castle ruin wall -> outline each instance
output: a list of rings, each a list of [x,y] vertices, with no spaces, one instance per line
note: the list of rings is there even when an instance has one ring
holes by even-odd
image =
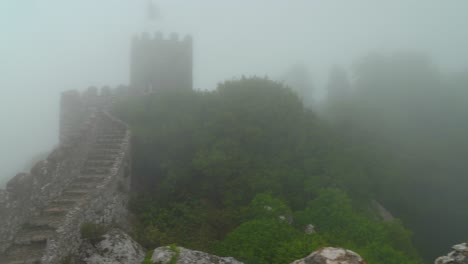
[[[27,221],[38,214],[62,194],[72,181],[77,178],[96,139],[104,121],[129,131],[125,124],[107,114],[98,115],[98,112],[111,105],[114,99],[125,92],[128,88],[122,86],[113,93],[110,88],[103,88],[100,95],[96,88],[91,88],[84,92],[70,91],[62,93],[60,119],[60,143],[45,160],[37,162],[29,173],[20,173],[8,182],[5,189],[0,189],[0,254],[13,244],[16,234]],[[69,244],[73,237],[77,237],[79,230],[79,224],[84,221],[108,223],[122,221],[120,216],[125,214],[126,194],[121,191],[129,188],[129,150],[129,142],[130,132],[128,132],[127,145],[118,164],[103,186],[99,186],[100,191],[95,193],[93,199],[88,200],[89,204],[84,204],[68,217],[65,225],[61,228],[56,241],[51,241],[57,245]],[[59,254],[54,252],[55,244],[48,247],[47,257]],[[115,190],[121,190],[120,195],[116,195]],[[126,178],[122,178],[125,173]]]

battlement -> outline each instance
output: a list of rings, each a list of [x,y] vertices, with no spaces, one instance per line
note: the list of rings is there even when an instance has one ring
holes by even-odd
[[[65,103],[73,102],[74,101],[79,100],[83,101],[92,106],[97,107],[103,107],[102,102],[109,101],[118,98],[124,97],[130,94],[129,86],[120,85],[114,88],[109,86],[104,86],[100,87],[92,86],[88,87],[88,89],[82,91],[74,90],[70,90],[62,92],[61,97],[62,97],[62,101],[65,100]]]
[[[192,45],[193,41],[193,40],[192,36],[188,35],[185,36],[181,39],[179,34],[175,33],[170,33],[166,39],[164,35],[162,32],[157,32],[153,34],[148,33],[144,33],[134,36],[133,41],[134,44],[141,43],[155,43],[153,44],[163,43],[168,44],[166,43],[177,44],[185,44]]]
[[[62,147],[73,146],[75,143],[80,141],[80,139],[87,130],[87,126],[94,116],[94,112],[108,108],[114,101],[120,98],[128,96],[129,88],[126,86],[121,85],[114,89],[107,86],[99,88],[93,86],[82,92],[74,90],[64,92],[61,94],[60,111],[60,130],[59,134],[60,140],[60,144]]]

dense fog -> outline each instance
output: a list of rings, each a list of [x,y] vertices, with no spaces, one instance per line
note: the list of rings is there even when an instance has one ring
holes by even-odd
[[[217,1],[213,0],[195,1],[157,1],[158,20],[149,22],[146,18],[147,1],[112,1],[6,0],[0,2],[0,25],[1,35],[0,56],[2,61],[0,65],[1,77],[0,118],[2,125],[0,139],[1,179],[8,178],[24,168],[33,157],[51,149],[57,141],[58,92],[69,89],[83,89],[91,85],[115,85],[128,83],[128,66],[130,37],[135,33],[160,30],[167,34],[173,32],[193,35],[195,40],[195,88],[200,89],[213,89],[219,81],[242,75],[265,75],[280,79],[291,66],[301,63],[307,66],[319,97],[330,65],[338,64],[349,67],[355,59],[369,52],[391,53],[402,50],[420,51],[429,54],[442,69],[452,70],[465,67],[468,55],[459,51],[463,47],[468,46],[468,38],[463,34],[468,25],[466,14],[468,3],[462,0],[454,1],[419,1],[415,0],[383,1],[362,0],[350,2],[338,1]]]
[[[246,80],[241,76],[265,76],[285,83],[298,93],[304,103],[326,121],[352,154],[367,162],[370,169],[352,176],[364,176],[350,183],[362,197],[380,200],[415,233],[415,244],[424,259],[430,259],[443,252],[451,244],[466,240],[468,213],[465,207],[468,168],[465,159],[468,154],[467,136],[468,132],[468,53],[467,16],[468,4],[466,0],[438,1],[405,0],[383,1],[302,0],[292,1],[277,0],[235,1],[203,0],[196,1],[178,0],[88,0],[74,1],[52,0],[1,0],[0,5],[0,188],[17,173],[29,170],[35,161],[42,159],[58,144],[60,92],[72,89],[83,90],[90,86],[116,86],[129,83],[131,38],[137,34],[161,31],[167,39],[171,32],[177,32],[180,36],[191,35],[194,41],[194,90],[213,90],[225,80],[240,79],[247,85],[264,85],[265,79]],[[438,235],[440,225],[446,231]],[[172,109],[162,103],[158,107]]]

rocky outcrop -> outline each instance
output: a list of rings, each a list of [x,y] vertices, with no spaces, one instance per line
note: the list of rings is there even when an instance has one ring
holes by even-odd
[[[314,252],[308,256],[302,259],[294,261],[290,264],[365,264],[366,262],[356,253],[352,251],[340,248],[326,247]]]
[[[166,264],[170,263],[183,264],[243,264],[243,263],[231,257],[220,257],[208,254],[203,252],[186,249],[182,247],[170,247],[166,246],[155,249],[151,259],[151,264]],[[318,250],[306,257],[302,259],[294,261],[292,264],[366,264],[366,262],[356,253],[352,251],[340,248],[326,247]],[[175,260],[177,262],[170,262]]]
[[[171,260],[175,259],[177,264],[240,264],[244,264],[231,257],[220,257],[208,254],[208,253],[186,249],[182,247],[160,247],[155,249],[151,259],[152,264],[163,264],[172,263]]]
[[[435,264],[468,264],[468,247],[467,243],[461,243],[463,244],[459,244],[452,247],[453,251],[451,251],[448,255],[439,257],[435,260]]]
[[[144,258],[145,254],[145,250],[126,233],[118,229],[113,229],[103,236],[103,240],[94,245],[88,241],[84,241],[80,248],[78,257],[78,263],[83,264],[140,264]]]

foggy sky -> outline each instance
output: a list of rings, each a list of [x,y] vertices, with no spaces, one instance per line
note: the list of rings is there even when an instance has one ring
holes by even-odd
[[[280,76],[292,65],[300,62],[309,66],[316,86],[321,87],[330,66],[337,63],[348,67],[357,58],[369,52],[391,52],[403,50],[427,52],[443,70],[467,69],[468,53],[463,51],[468,45],[466,13],[468,9],[468,0],[435,1],[423,0],[358,0],[354,1],[338,0],[224,0],[172,0],[156,1],[163,18],[155,23],[148,23],[145,18],[146,0],[85,0],[75,1],[53,0],[0,0],[0,178],[9,178],[19,171],[31,157],[41,152],[50,150],[57,142],[58,122],[58,100],[60,91],[71,89],[83,89],[91,85],[115,85],[128,83],[129,48],[130,38],[134,33],[158,29],[167,34],[173,31],[194,36],[195,62],[195,89],[214,89],[217,83],[223,80],[242,75]]]

